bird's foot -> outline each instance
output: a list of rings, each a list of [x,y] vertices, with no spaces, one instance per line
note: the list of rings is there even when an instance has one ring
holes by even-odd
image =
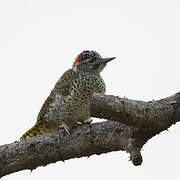
[[[58,131],[63,132],[63,134],[69,134],[70,128],[63,122],[62,122],[58,129]]]
[[[90,117],[89,119],[87,119],[84,121],[78,121],[75,126],[79,126],[87,124],[89,124],[93,121]]]
[[[83,123],[84,124],[89,124],[94,120],[90,118],[86,119]]]

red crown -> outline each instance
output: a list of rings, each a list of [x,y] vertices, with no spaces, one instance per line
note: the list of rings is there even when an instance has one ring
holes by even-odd
[[[75,59],[75,60],[72,67],[74,67],[79,60],[80,58],[80,53]]]

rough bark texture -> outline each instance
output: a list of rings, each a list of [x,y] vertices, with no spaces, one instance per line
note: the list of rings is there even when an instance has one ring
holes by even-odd
[[[130,154],[130,157],[134,165],[141,165],[142,161],[142,157],[140,151],[143,145],[151,138],[162,131],[168,129],[173,124],[180,121],[180,92],[172,96],[160,100],[147,102],[132,100],[125,98],[120,98],[115,96],[96,94],[94,95],[91,110],[92,117],[96,117],[111,120],[106,122],[96,123],[74,127],[69,134],[64,134],[61,132],[57,132],[53,134],[48,134],[41,136],[0,146],[0,177],[25,169],[34,169],[39,166],[44,166],[50,163],[67,160],[73,158],[77,158],[85,156],[90,156],[94,154],[100,154],[113,151],[124,150]]]

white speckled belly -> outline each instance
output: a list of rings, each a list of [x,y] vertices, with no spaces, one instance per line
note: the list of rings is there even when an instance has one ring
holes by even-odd
[[[101,77],[89,77],[89,79],[83,78],[75,80],[68,96],[64,96],[60,94],[56,94],[56,95],[53,102],[50,106],[50,109],[46,116],[48,116],[49,121],[52,119],[56,119],[57,124],[61,124],[62,120],[67,126],[71,127],[77,123],[78,122],[83,122],[90,118],[90,108],[92,96],[95,92],[98,93],[104,93],[105,91],[105,86],[104,82]]]

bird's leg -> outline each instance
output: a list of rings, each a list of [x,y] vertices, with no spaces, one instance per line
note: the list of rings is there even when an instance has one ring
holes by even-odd
[[[70,129],[67,125],[67,124],[62,121],[60,126],[58,127],[58,131],[61,131],[64,130],[62,131],[68,134],[69,134]]]

